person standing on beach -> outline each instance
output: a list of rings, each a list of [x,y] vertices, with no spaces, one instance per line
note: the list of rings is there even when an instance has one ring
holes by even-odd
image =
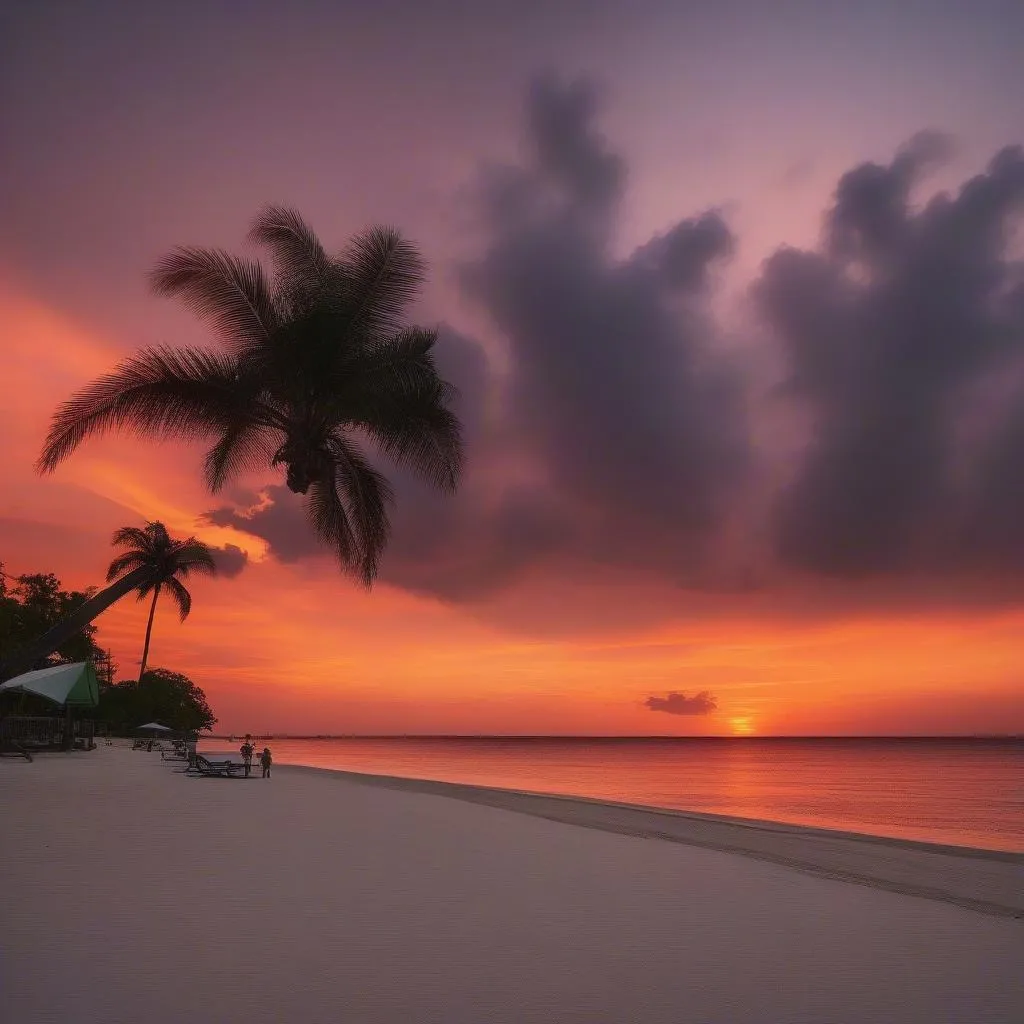
[[[243,760],[245,777],[250,776],[252,760],[254,752],[254,747],[251,741],[251,736],[247,733],[245,739],[240,749]]]
[[[271,778],[272,755],[269,747],[265,747],[260,757],[260,762],[262,769],[262,778]]]

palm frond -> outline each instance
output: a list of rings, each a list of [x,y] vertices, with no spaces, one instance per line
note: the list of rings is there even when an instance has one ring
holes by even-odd
[[[191,595],[187,588],[177,579],[171,578],[165,582],[166,589],[178,607],[180,621],[184,622],[187,618],[191,609]]]
[[[151,521],[146,524],[144,531],[149,538],[153,551],[160,553],[165,552],[173,543],[168,530],[164,523],[160,521]]]
[[[355,575],[367,586],[371,585],[377,574],[379,561],[390,534],[388,507],[393,502],[393,493],[387,479],[368,462],[363,454],[339,432],[335,432],[327,445],[335,463],[335,480],[311,495],[310,510],[316,530],[321,537],[337,547],[342,566]],[[342,522],[345,528],[335,537],[331,531]],[[329,489],[330,495],[322,494]]]
[[[438,330],[412,326],[377,342],[359,354],[358,371],[359,376],[358,385],[361,390],[402,390],[421,386],[426,382],[433,384],[442,383],[449,392],[449,400],[457,397],[457,389],[443,382],[438,375],[432,352],[438,338]]]
[[[110,583],[136,569],[141,568],[148,564],[148,560],[143,552],[137,551],[130,551],[117,557],[111,562],[106,575],[106,582]]]
[[[348,306],[348,334],[371,338],[382,338],[395,334],[401,326],[402,314],[425,280],[426,266],[417,249],[394,228],[377,225],[354,237],[340,260],[340,266],[347,280]]]
[[[263,209],[253,223],[249,237],[251,241],[268,249],[273,259],[280,289],[285,292],[301,291],[308,292],[327,286],[331,269],[330,260],[314,232],[297,212],[288,208],[271,205]]]
[[[151,542],[151,535],[145,528],[131,527],[122,527],[115,531],[111,541],[112,546],[126,546],[141,551],[148,549]]]
[[[217,567],[213,554],[206,544],[193,537],[177,543],[173,555],[176,575],[186,576],[193,572],[204,575],[216,575]]]
[[[317,480],[310,485],[306,508],[308,519],[319,539],[325,544],[335,549],[341,567],[345,572],[361,578],[362,558],[358,539],[355,534],[346,509],[339,496],[333,480]]]
[[[207,438],[238,417],[238,364],[229,357],[196,348],[147,348],[123,361],[113,372],[93,381],[60,406],[54,416],[37,465],[39,472],[51,472],[86,439],[116,428],[136,437],[195,439]],[[253,405],[249,413],[256,415],[259,406]]]
[[[397,465],[405,466],[430,484],[446,492],[454,492],[457,488],[464,468],[465,458],[461,423],[454,413],[428,394],[422,394],[417,401],[407,398],[398,408],[379,401],[371,415],[358,423],[384,455]]]
[[[339,410],[344,409],[350,423],[363,429],[386,456],[397,464],[407,466],[430,483],[444,490],[453,491],[457,486],[464,464],[464,453],[461,423],[450,407],[459,392],[437,374],[431,350],[436,336],[436,332],[413,328],[376,347],[364,357],[349,389],[341,390]]]
[[[180,246],[162,258],[150,274],[151,285],[158,294],[180,298],[198,318],[212,327],[236,349],[248,349],[267,340],[278,325],[277,312],[261,265],[255,261],[242,259],[220,250]]]
[[[340,373],[336,381],[337,414],[351,424],[363,429],[387,457],[397,464],[407,466],[430,483],[448,491],[456,489],[464,464],[464,453],[460,421],[450,408],[459,391],[438,375],[432,351],[437,338],[436,330],[413,327],[375,345],[361,354],[353,370],[347,378]]]
[[[271,463],[279,443],[265,427],[241,418],[225,427],[223,432],[205,456],[203,471],[206,484],[213,493],[219,492],[227,481],[243,471],[261,468]]]

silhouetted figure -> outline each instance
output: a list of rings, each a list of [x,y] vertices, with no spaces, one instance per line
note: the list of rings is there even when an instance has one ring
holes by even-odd
[[[260,757],[260,762],[262,769],[262,778],[271,778],[272,755],[269,747],[265,747]]]
[[[246,778],[250,775],[253,755],[255,749],[251,741],[251,737],[248,733],[240,749],[242,755],[244,766],[244,774]]]

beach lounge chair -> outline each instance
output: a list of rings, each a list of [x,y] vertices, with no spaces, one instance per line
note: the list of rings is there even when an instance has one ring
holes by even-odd
[[[228,761],[212,761],[200,755],[196,755],[194,766],[190,766],[189,773],[193,772],[201,776],[210,777],[231,777],[244,778],[244,765],[238,762]]]
[[[14,739],[6,738],[0,740],[0,756],[8,756],[23,757],[30,762],[33,760],[30,751],[23,745]]]

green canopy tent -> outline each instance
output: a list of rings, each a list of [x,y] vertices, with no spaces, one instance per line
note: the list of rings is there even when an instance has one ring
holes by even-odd
[[[21,674],[0,684],[0,693],[19,693],[37,696],[65,708],[64,747],[68,750],[74,741],[71,716],[73,708],[96,708],[99,704],[99,685],[94,667],[90,661],[54,666]],[[89,744],[93,744],[90,733]]]
[[[95,670],[91,662],[82,662],[55,666],[22,674],[0,684],[0,692],[23,693],[35,695],[67,708],[76,707],[97,707],[99,703],[99,685]]]

